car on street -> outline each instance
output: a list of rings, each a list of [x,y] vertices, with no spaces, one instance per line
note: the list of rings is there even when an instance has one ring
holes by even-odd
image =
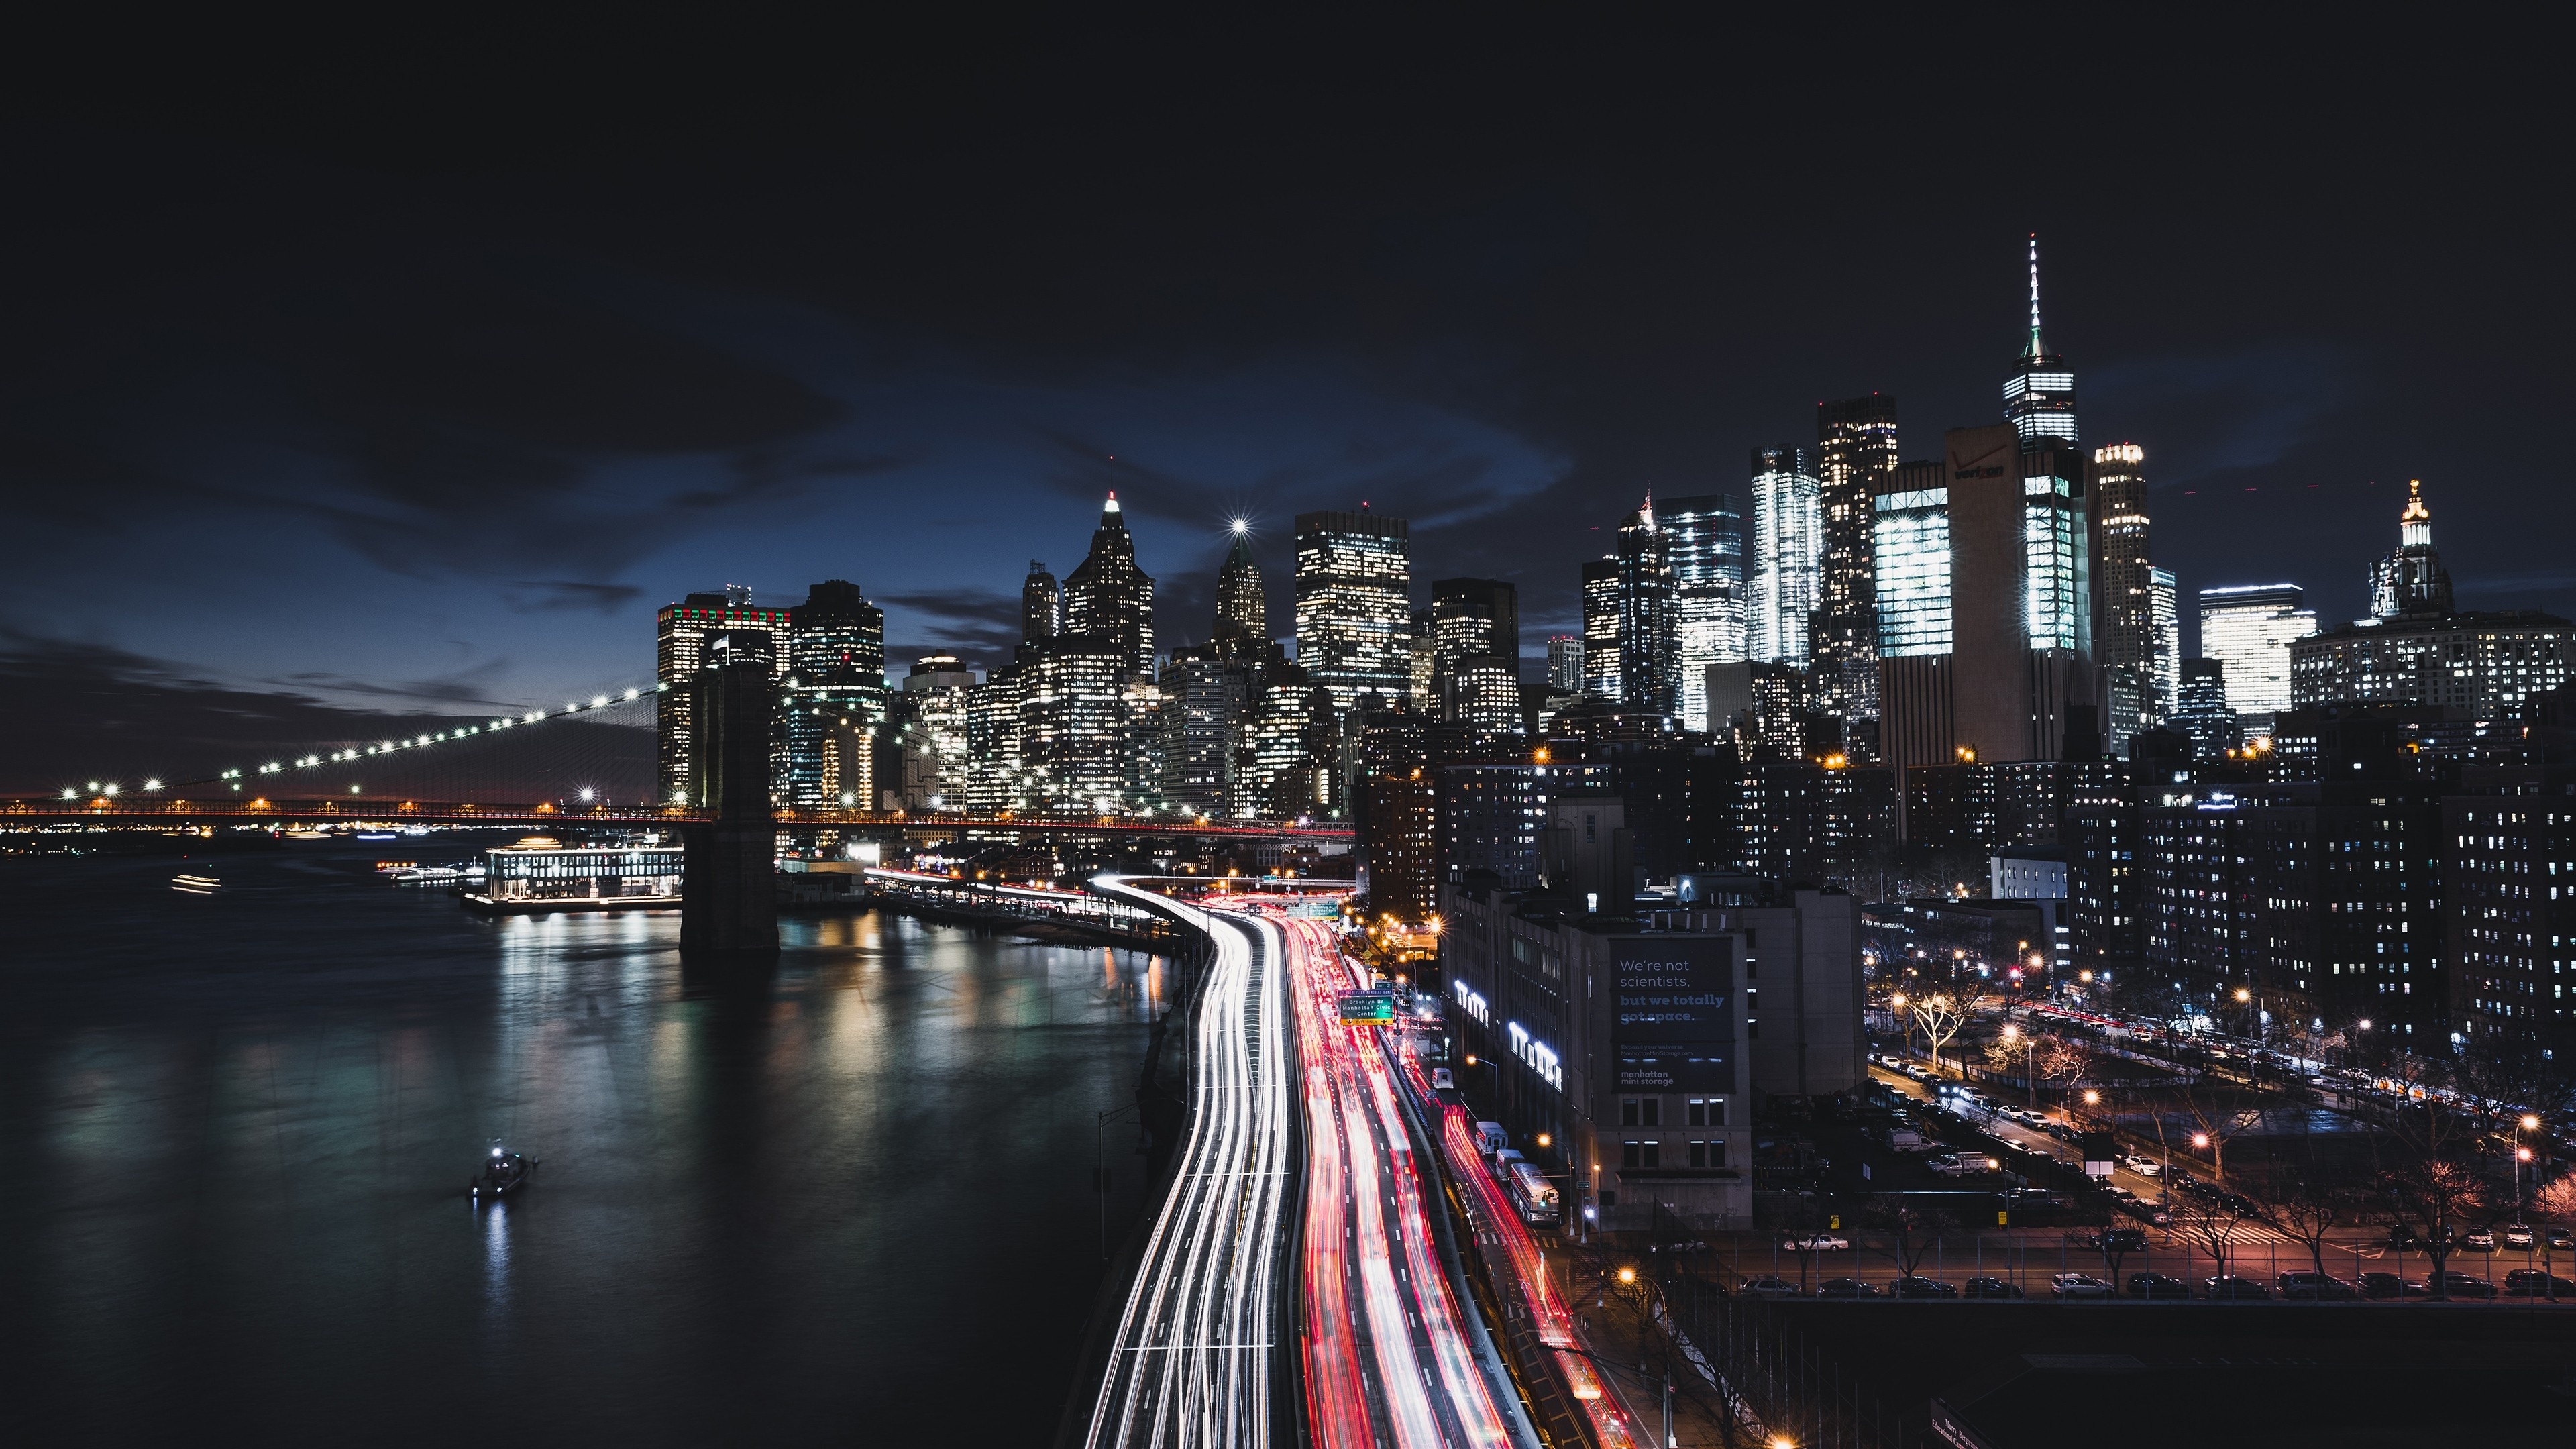
[[[2359,1275],[2357,1287],[2362,1298],[2377,1301],[2396,1300],[2429,1296],[2429,1290],[2419,1283],[2410,1283],[2394,1273],[2382,1271],[2369,1271]]]
[[[1761,1299],[1796,1298],[1803,1297],[1804,1293],[1798,1284],[1775,1275],[1764,1275],[1745,1279],[1736,1290],[1737,1296]]]
[[[2127,1282],[2127,1295],[2133,1298],[2187,1300],[2193,1296],[2187,1281],[2157,1272],[2140,1272],[2129,1275]]]
[[[1832,1233],[1816,1233],[1784,1239],[1782,1245],[1784,1249],[1795,1252],[1827,1252],[1848,1251],[1851,1245],[1848,1239]]]
[[[2510,1296],[2564,1298],[2576,1298],[2576,1283],[2538,1269],[2522,1269],[2508,1272],[2503,1290]]]
[[[2068,1272],[2052,1275],[2051,1282],[2053,1295],[2058,1298],[2110,1298],[2115,1291],[2109,1282],[2083,1273]]]
[[[2552,1250],[2576,1250],[2576,1230],[2554,1226],[2545,1230],[2545,1244]]]
[[[1432,1087],[1436,1091],[1450,1091],[1455,1089],[1454,1077],[1448,1068],[1434,1068],[1430,1075]]]
[[[2231,1275],[2208,1277],[2203,1284],[2203,1297],[2214,1300],[2269,1300],[2272,1295],[2270,1290],[2258,1281]]]
[[[1862,1280],[1848,1277],[1837,1277],[1824,1280],[1817,1290],[1817,1297],[1855,1299],[1884,1297],[1884,1292],[1875,1285]]]
[[[2098,1252],[2144,1252],[2149,1247],[2143,1229],[2124,1227],[2110,1227],[2085,1235],[2078,1239],[2081,1245]]]
[[[2136,1174],[2151,1178],[2159,1176],[2162,1171],[2162,1164],[2154,1159],[2133,1154],[2121,1158],[2121,1165]]]
[[[1945,1281],[1921,1275],[1899,1278],[1889,1286],[1892,1295],[1899,1298],[1928,1299],[1946,1299],[1958,1296],[1958,1289]]]
[[[2171,1227],[2173,1220],[2170,1210],[2161,1203],[2140,1198],[2122,1201],[2119,1205],[2124,1212],[2153,1226],[2160,1227]]]
[[[2464,1273],[2447,1270],[2438,1275],[2429,1276],[2422,1284],[2428,1295],[2441,1296],[2454,1300],[2491,1299],[2497,1295],[2495,1285],[2489,1280]]]
[[[2392,1227],[2386,1237],[2383,1246],[2391,1251],[2422,1251],[2428,1246],[2425,1239],[2410,1227],[2401,1225]]]
[[[2504,1247],[2514,1249],[2529,1249],[2536,1245],[2535,1231],[2528,1225],[2519,1223],[2506,1224],[2497,1230],[2499,1241]]]
[[[2025,1297],[2023,1291],[2016,1285],[2006,1280],[1990,1276],[1975,1276],[1965,1281],[1962,1290],[1963,1296],[1967,1298],[2017,1300]]]
[[[2352,1301],[2361,1296],[2352,1284],[2332,1275],[2311,1271],[2283,1271],[2277,1275],[2276,1282],[2280,1296],[2285,1299],[2308,1301]]]
[[[2133,1191],[2124,1187],[2113,1184],[2103,1188],[2107,1195],[2120,1202],[2133,1202],[2139,1200],[2137,1194]]]
[[[2460,1239],[2460,1248],[2470,1252],[2489,1253],[2496,1251],[2497,1245],[2496,1235],[2491,1229],[2479,1228],[2470,1231]]]

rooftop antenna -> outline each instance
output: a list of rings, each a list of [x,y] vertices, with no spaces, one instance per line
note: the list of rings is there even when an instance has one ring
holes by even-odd
[[[2030,339],[2027,355],[2035,357],[2045,355],[2041,340],[2041,323],[2036,233],[2029,236],[2028,258],[2030,319]]]

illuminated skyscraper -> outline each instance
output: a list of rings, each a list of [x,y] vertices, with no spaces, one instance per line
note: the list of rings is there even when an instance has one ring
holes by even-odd
[[[1703,731],[1713,727],[1708,717],[1706,674],[1708,665],[1734,662],[1745,658],[1746,608],[1743,506],[1737,498],[1723,493],[1667,499],[1656,506],[1656,515],[1665,533],[1674,586],[1682,719],[1685,729]]]
[[[2171,570],[2152,566],[2148,571],[2149,579],[2151,619],[2157,642],[2155,687],[2159,721],[2169,715],[2179,698],[2180,642],[2177,579]]]
[[[1580,693],[1585,682],[1584,641],[1580,635],[1552,635],[1548,640],[1547,681],[1550,693]]]
[[[2290,641],[2317,632],[2315,611],[2302,608],[2302,590],[2296,585],[2276,584],[2203,589],[2199,592],[2201,655],[2223,665],[2227,703],[2253,733],[2268,733],[2273,713],[2292,707]]]
[[[1247,527],[1240,520],[1234,525],[1233,539],[1219,574],[1216,613],[1212,637],[1222,657],[1258,658],[1265,652],[1269,639],[1266,611],[1266,594],[1261,572],[1251,553]]]
[[[784,803],[801,808],[876,808],[882,803],[874,776],[872,743],[888,719],[884,645],[884,614],[846,580],[831,580],[811,586],[807,600],[789,612],[786,683],[779,702],[780,751],[772,772]]]
[[[1613,557],[1584,563],[1581,578],[1583,631],[1581,657],[1584,673],[1584,691],[1606,701],[1617,702],[1624,698],[1620,654],[1620,563]]]
[[[2140,714],[2146,718],[2158,718],[2161,706],[2153,693],[2162,677],[2158,655],[2161,640],[2155,622],[2150,542],[2142,448],[2131,442],[2093,449],[2090,485],[2098,553],[2096,564],[2101,604],[2099,663],[2106,670],[2125,671],[2140,694]]]
[[[2455,612],[2452,583],[2433,544],[2429,510],[2422,501],[2419,480],[2410,480],[2408,500],[2401,514],[2401,543],[2396,551],[2372,567],[2372,617],[2381,620],[2418,617],[2439,618]]]
[[[901,807],[911,812],[964,810],[968,800],[971,774],[970,703],[977,684],[975,673],[954,656],[942,654],[918,659],[903,680],[899,699],[901,779],[885,785],[898,790]]]
[[[1237,745],[1249,725],[1253,675],[1247,666],[1216,657],[1212,650],[1176,649],[1162,672],[1162,794],[1167,801],[1191,815],[1223,816],[1236,796]]]
[[[1824,553],[1809,644],[1818,706],[1850,721],[1877,718],[1875,566],[1876,497],[1891,490],[1899,460],[1896,399],[1873,393],[1865,397],[1818,403],[1816,465]]]
[[[2042,341],[2036,235],[2029,242],[2029,334],[2027,344],[2003,388],[2004,412],[2025,447],[2073,444],[2078,436],[2074,379],[2063,358],[2048,351]]]
[[[1023,588],[1021,642],[1030,643],[1063,633],[1063,604],[1058,582],[1041,561],[1032,559]]]
[[[1434,582],[1429,632],[1432,647],[1437,719],[1478,729],[1517,734],[1523,729],[1518,686],[1519,630],[1516,586],[1508,582],[1482,579],[1449,579]]]
[[[788,610],[755,608],[749,603],[749,589],[735,586],[720,592],[691,593],[681,602],[666,606],[657,613],[657,775],[661,799],[684,802],[688,797],[693,738],[689,684],[703,663],[708,641],[718,634],[746,633],[756,630],[782,635],[788,627]],[[783,681],[790,665],[786,649],[773,649],[774,671]]]
[[[1620,527],[1616,560],[1618,583],[1618,652],[1622,704],[1665,714],[1677,714],[1681,701],[1677,604],[1667,537],[1658,523],[1650,496]]]
[[[1809,662],[1809,627],[1817,605],[1824,546],[1820,508],[1820,484],[1803,449],[1766,448],[1753,452],[1750,489],[1753,542],[1747,653],[1753,659],[1805,668]]]
[[[1410,701],[1412,692],[1411,606],[1407,522],[1361,512],[1321,511],[1296,516],[1295,620],[1298,663],[1315,686],[1327,691],[1335,711],[1346,713],[1372,691],[1390,703]]]
[[[1117,638],[1072,632],[1022,648],[1018,671],[1019,748],[1024,786],[1014,794],[1036,809],[1084,816],[1116,810],[1126,798],[1130,745],[1125,702],[1130,655]]]
[[[1124,524],[1122,511],[1113,493],[1106,501],[1087,556],[1065,579],[1063,633],[1110,641],[1115,647],[1124,672],[1151,675],[1154,660],[1153,601],[1154,580],[1137,566],[1133,537]]]

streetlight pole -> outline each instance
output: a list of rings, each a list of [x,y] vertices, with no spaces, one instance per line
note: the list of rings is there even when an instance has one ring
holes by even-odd
[[[2534,1114],[2523,1114],[2514,1126],[2512,1171],[2514,1180],[2515,1204],[2515,1222],[2520,1223],[2523,1217],[2523,1164],[2531,1159],[2530,1151],[2521,1146],[2519,1139],[2521,1131],[2538,1129],[2541,1120]]]

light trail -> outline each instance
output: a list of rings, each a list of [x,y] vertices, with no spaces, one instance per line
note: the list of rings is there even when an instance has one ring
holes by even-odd
[[[1399,1088],[1378,1028],[1343,1025],[1337,996],[1361,984],[1324,923],[1294,918],[1279,926],[1295,988],[1307,1118],[1309,1210],[1305,1226],[1307,1407],[1315,1444],[1332,1449],[1495,1449],[1514,1442],[1492,1382],[1475,1360],[1462,1306],[1433,1250],[1428,1196],[1395,1091]]]
[[[1270,1443],[1276,1257],[1292,1145],[1288,1003],[1276,933],[1149,894],[1114,877],[1101,877],[1096,888],[1132,905],[1160,910],[1207,934],[1216,947],[1195,1015],[1193,1108],[1172,1187],[1157,1216],[1120,1319],[1085,1441],[1086,1446],[1260,1446]]]

